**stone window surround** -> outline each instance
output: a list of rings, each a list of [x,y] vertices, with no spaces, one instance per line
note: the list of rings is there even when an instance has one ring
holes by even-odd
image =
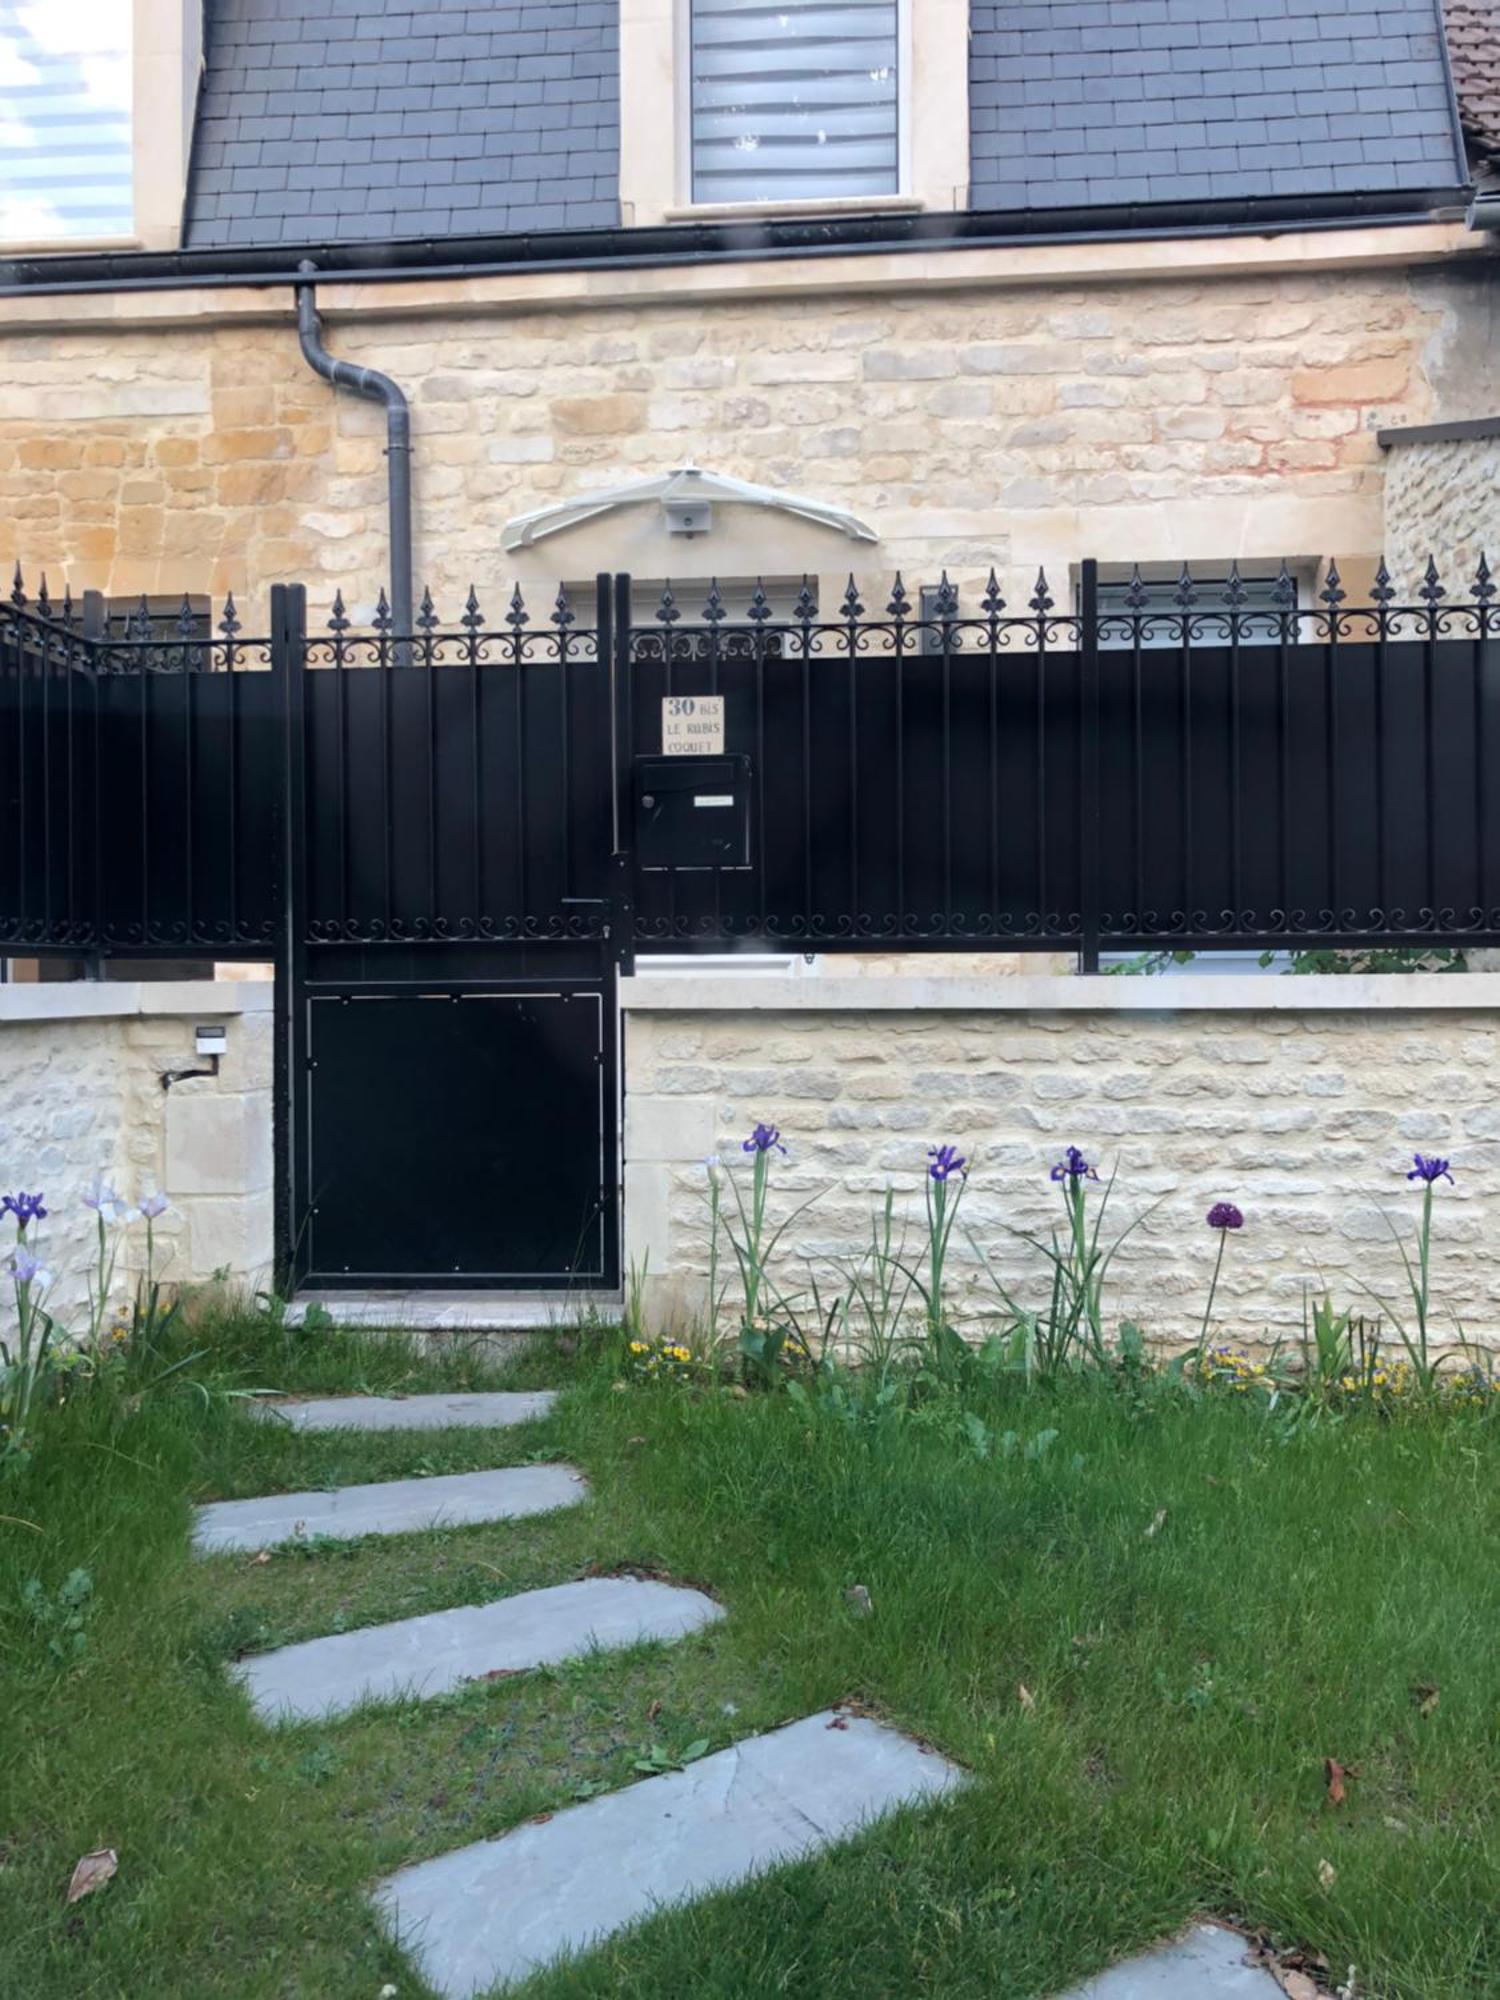
[[[620,197],[622,222],[642,226],[674,221],[781,215],[963,209],[968,203],[969,135],[967,60],[968,0],[921,0],[921,36],[914,31],[915,0],[901,0],[901,193],[893,196],[779,203],[694,204],[691,199],[690,165],[689,0],[620,0]]]

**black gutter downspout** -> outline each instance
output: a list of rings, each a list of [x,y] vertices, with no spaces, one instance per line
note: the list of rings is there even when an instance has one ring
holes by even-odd
[[[310,278],[295,287],[300,348],[309,365],[326,381],[384,405],[387,421],[388,503],[392,635],[398,643],[398,660],[407,654],[412,628],[411,428],[408,400],[399,385],[384,373],[337,359],[322,344],[314,286],[310,279],[317,266],[305,261],[298,268]]]

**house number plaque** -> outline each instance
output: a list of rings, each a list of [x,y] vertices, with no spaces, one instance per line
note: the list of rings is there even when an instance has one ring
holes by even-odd
[[[723,755],[725,747],[725,704],[723,695],[665,696],[662,702],[662,732],[661,747],[663,755]]]

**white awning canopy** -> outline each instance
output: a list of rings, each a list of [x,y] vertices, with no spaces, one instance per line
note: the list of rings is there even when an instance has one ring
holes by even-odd
[[[503,532],[503,546],[508,552],[531,547],[551,535],[622,508],[653,502],[661,504],[668,528],[674,532],[708,532],[707,528],[687,528],[680,524],[699,508],[706,524],[713,504],[759,507],[805,519],[840,533],[853,541],[876,542],[876,531],[847,510],[817,500],[688,466],[655,476],[550,505],[510,520]]]

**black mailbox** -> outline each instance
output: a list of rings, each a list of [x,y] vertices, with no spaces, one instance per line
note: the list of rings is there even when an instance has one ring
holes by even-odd
[[[649,871],[749,867],[749,758],[741,754],[638,756],[635,763],[636,848],[638,866]]]

